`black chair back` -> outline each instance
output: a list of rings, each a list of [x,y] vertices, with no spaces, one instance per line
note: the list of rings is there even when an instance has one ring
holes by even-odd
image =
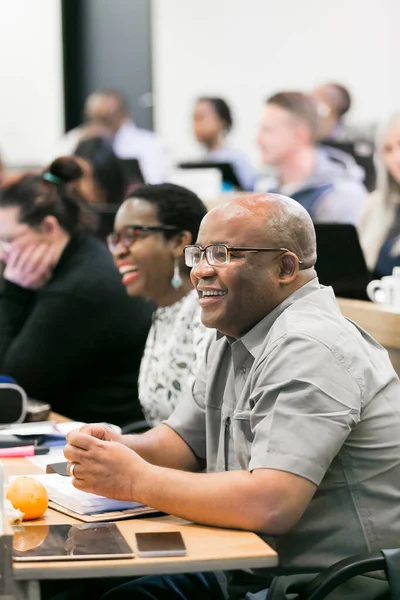
[[[375,190],[376,186],[376,171],[374,161],[374,145],[369,141],[364,140],[342,141],[324,140],[323,145],[338,149],[351,155],[355,161],[364,171],[364,184],[369,192]]]
[[[354,577],[376,571],[385,571],[388,579],[391,600],[398,600],[400,597],[400,548],[398,549],[386,550],[378,551],[373,553],[354,556],[336,563],[324,571],[309,583],[303,593],[299,596],[299,600],[324,600],[331,592],[344,583]]]

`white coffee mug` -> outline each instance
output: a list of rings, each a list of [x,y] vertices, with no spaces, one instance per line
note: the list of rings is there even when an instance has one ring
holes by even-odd
[[[400,267],[395,267],[393,270],[393,275],[384,277],[380,280],[374,280],[369,283],[366,290],[369,298],[374,302],[391,307],[397,310],[400,310]]]

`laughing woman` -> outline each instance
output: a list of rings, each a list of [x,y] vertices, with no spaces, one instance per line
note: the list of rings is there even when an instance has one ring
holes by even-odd
[[[190,281],[188,268],[184,265],[183,254],[184,246],[195,242],[200,223],[206,212],[204,204],[193,192],[171,183],[137,188],[121,206],[116,216],[114,233],[109,236],[108,243],[116,264],[122,276],[122,281],[130,296],[143,296],[154,301],[158,307],[153,316],[153,323],[148,336],[139,376],[139,399],[148,423],[153,426],[167,418],[181,399],[190,392],[192,380],[203,352],[206,331],[200,320],[200,309],[197,295]]]

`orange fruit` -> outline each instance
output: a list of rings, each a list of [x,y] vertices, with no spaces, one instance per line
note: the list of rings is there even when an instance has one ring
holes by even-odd
[[[49,532],[49,525],[31,525],[18,529],[14,532],[13,539],[13,548],[18,551],[24,552],[36,548],[41,545],[46,538]]]
[[[44,485],[31,477],[21,476],[13,480],[7,488],[6,496],[14,507],[24,513],[23,520],[29,520],[41,517],[48,508],[48,494]]]

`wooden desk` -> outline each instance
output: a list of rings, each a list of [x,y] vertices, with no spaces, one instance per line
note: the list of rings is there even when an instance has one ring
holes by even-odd
[[[56,423],[60,423],[71,422],[71,419],[68,418],[61,415],[57,413],[51,412],[49,416],[49,421],[55,421]]]
[[[400,313],[391,312],[374,303],[342,298],[338,298],[338,303],[343,315],[356,323],[364,329],[382,345],[387,349],[391,360],[396,371],[400,376]]]
[[[81,561],[29,563],[14,563],[14,577],[23,596],[32,600],[39,598],[39,581],[45,579],[72,579],[144,575],[251,568],[267,568],[276,566],[278,562],[276,553],[254,533],[210,527],[194,524],[172,516],[135,519],[117,522],[119,528],[134,551],[136,551],[135,532],[144,532],[177,530],[182,532],[188,552],[186,557],[156,558],[141,558],[93,561]],[[3,464],[6,476],[41,472],[42,471],[27,459],[3,459]],[[80,524],[81,522],[49,509],[42,520],[31,521],[31,525],[46,524]]]

